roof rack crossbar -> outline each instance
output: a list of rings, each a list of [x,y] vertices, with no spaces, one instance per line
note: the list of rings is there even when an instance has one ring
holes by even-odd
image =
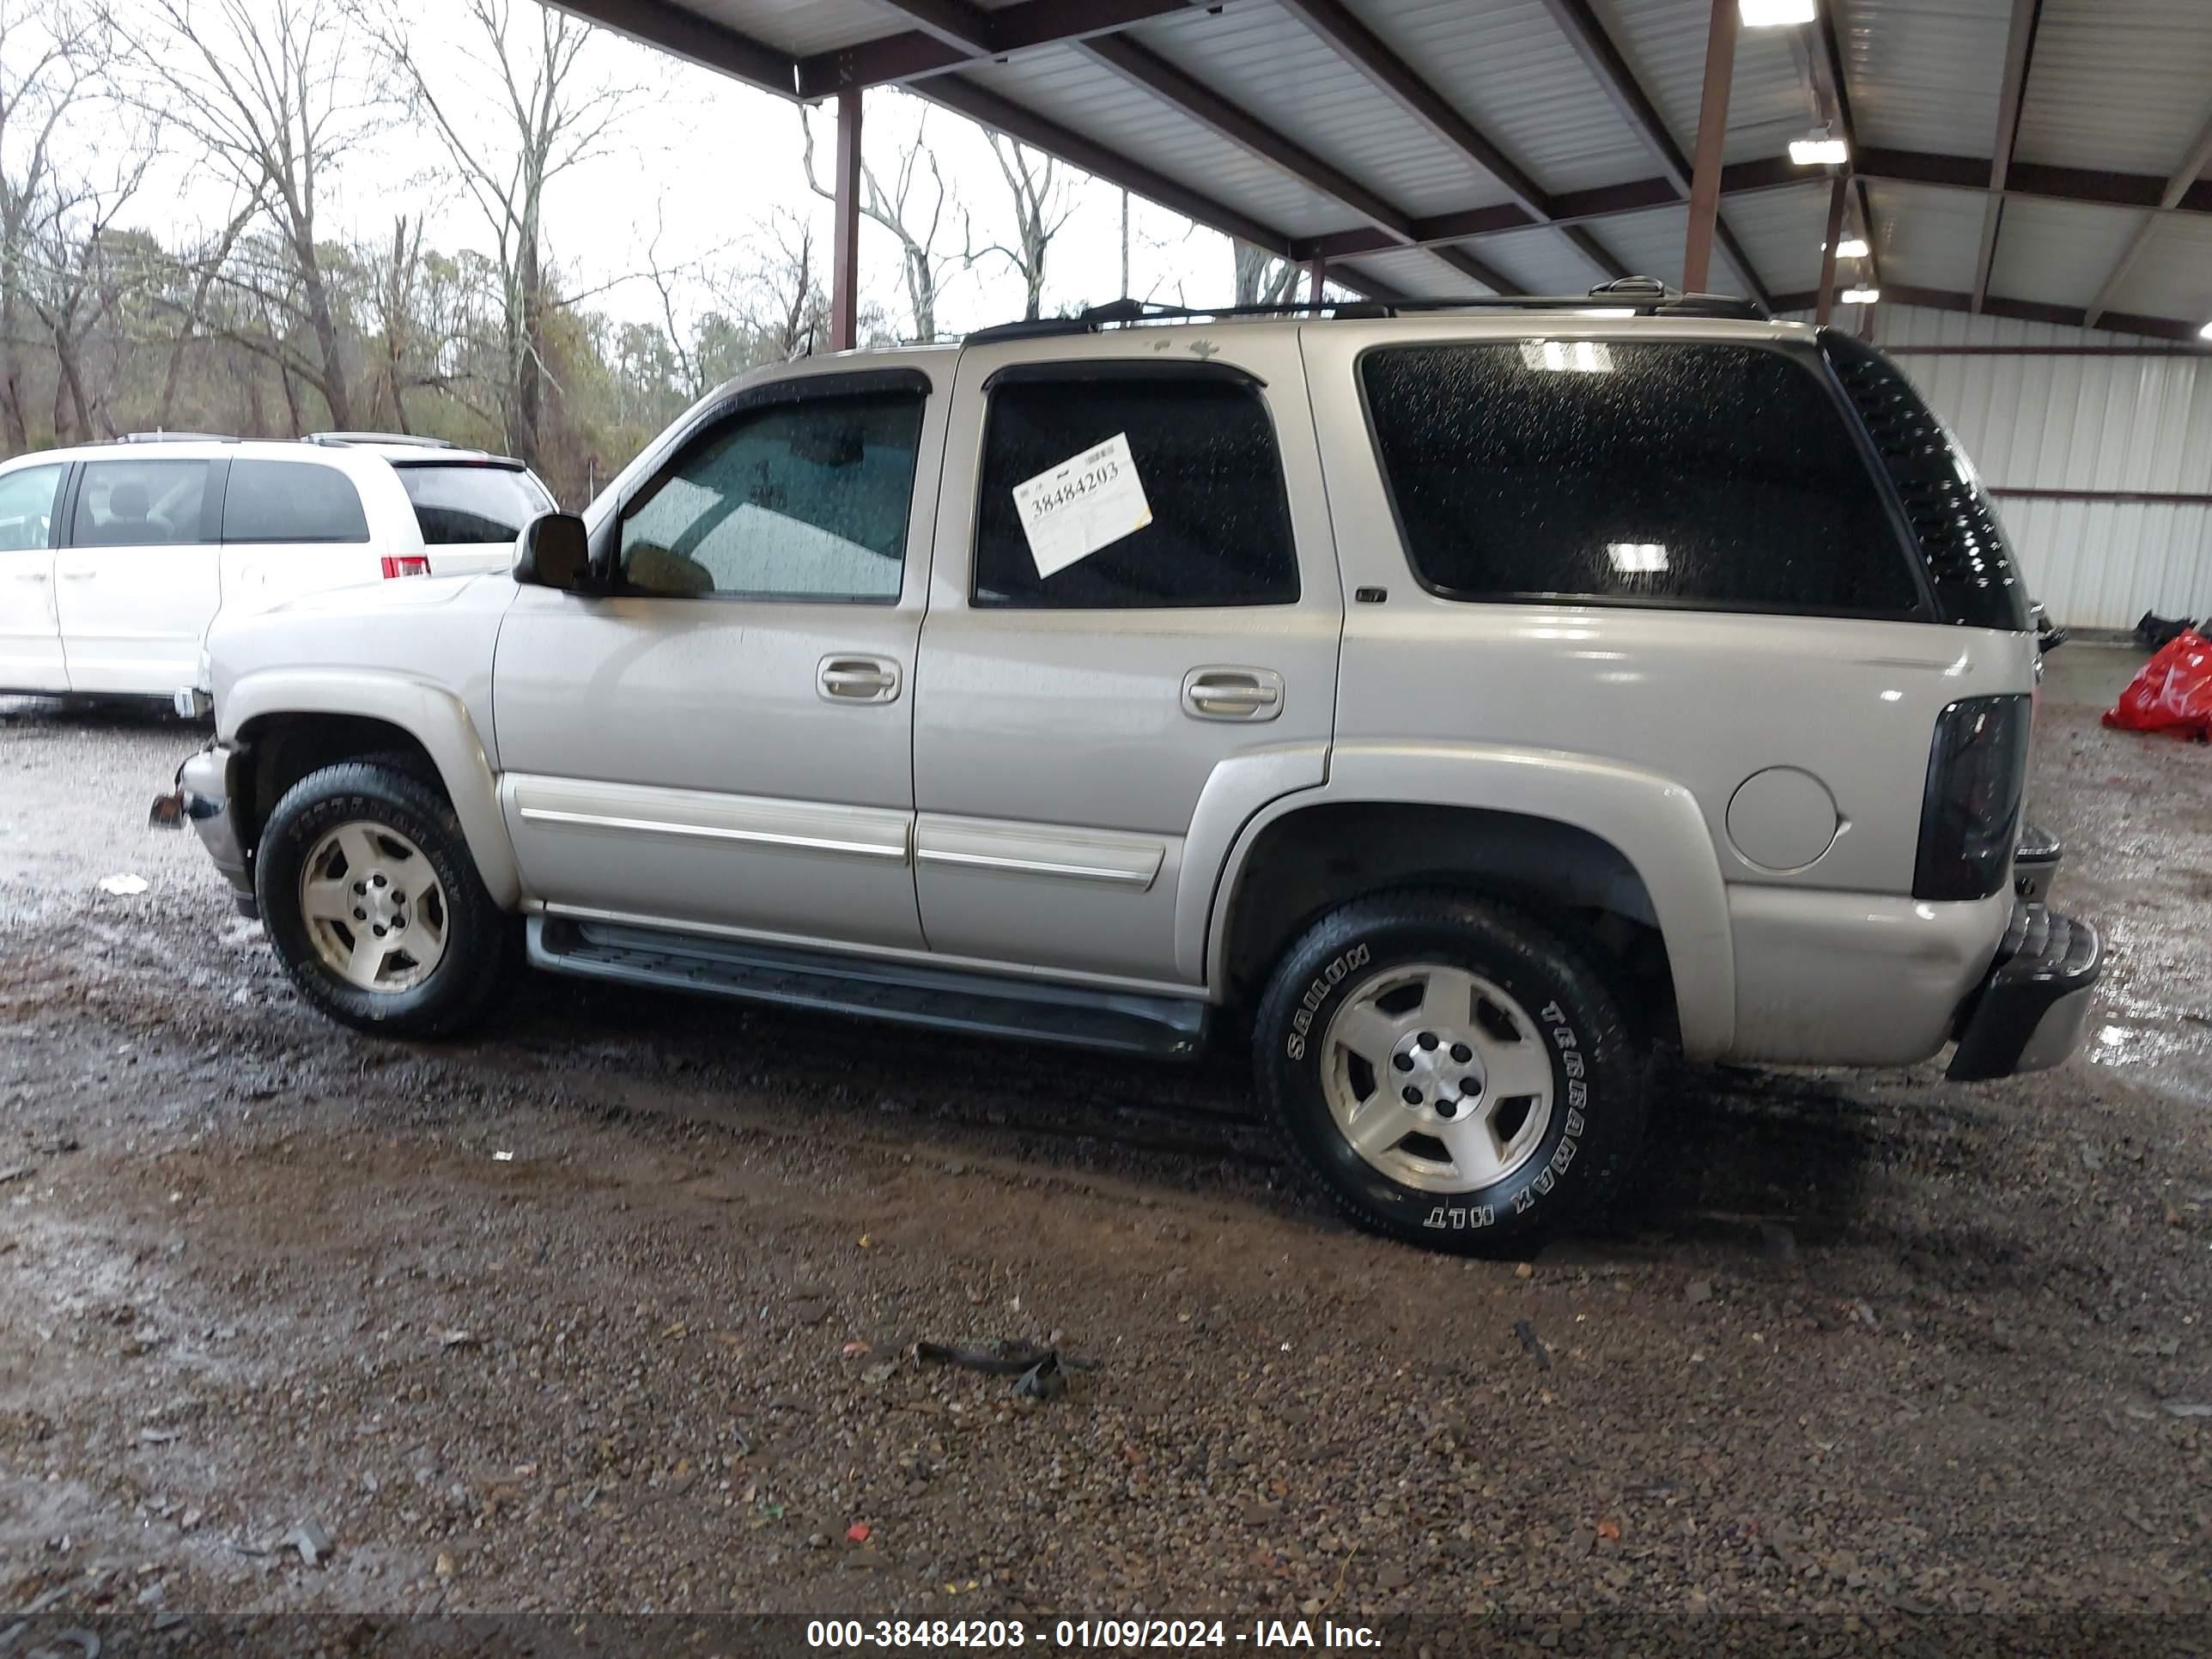
[[[409,434],[362,430],[342,430],[315,433],[305,435],[304,441],[324,446],[343,446],[358,444],[384,444],[434,448],[451,449],[458,447],[450,441]]]
[[[1323,315],[1350,319],[1462,310],[1536,311],[1540,310],[1625,310],[1641,316],[1670,316],[1767,320],[1771,313],[1755,300],[1721,295],[1681,292],[1646,276],[1611,281],[1579,295],[1489,295],[1442,299],[1289,301],[1196,307],[1124,298],[1089,307],[1072,317],[1017,320],[978,330],[964,337],[968,343],[986,343],[1056,335],[1096,332],[1105,327],[1149,322],[1194,321],[1239,317]]]

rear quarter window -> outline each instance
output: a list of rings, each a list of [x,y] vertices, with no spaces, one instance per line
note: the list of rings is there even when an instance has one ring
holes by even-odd
[[[1446,598],[1475,600],[1562,598],[1717,609],[1913,617],[1922,597],[1882,492],[1816,367],[1778,350],[1746,344],[1534,340],[1373,349],[1359,362],[1363,393],[1408,556],[1424,585]]]
[[[479,463],[405,464],[395,468],[416,511],[424,544],[433,547],[514,541],[531,519],[556,507],[551,496],[528,471],[518,468]]]
[[[313,462],[240,459],[232,462],[223,496],[222,539],[228,543],[273,544],[277,543],[338,544],[368,542],[368,528],[359,495],[352,481],[338,469]]]

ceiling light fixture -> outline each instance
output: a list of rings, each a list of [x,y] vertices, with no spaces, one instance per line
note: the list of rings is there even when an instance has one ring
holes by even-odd
[[[1791,161],[1799,166],[1846,165],[1850,160],[1849,147],[1844,139],[1834,137],[1824,127],[1814,131],[1803,138],[1790,142],[1788,151]]]
[[[2212,340],[2212,321],[2209,321],[2199,330],[2200,337],[2208,340]]]
[[[1740,15],[1743,27],[1749,28],[1775,27],[1805,24],[1815,21],[1816,9],[1814,0],[1740,0]]]
[[[1870,252],[1869,244],[1863,238],[1844,238],[1838,242],[1836,252],[1840,258],[1862,258],[1867,257]]]
[[[1846,289],[1838,296],[1842,303],[1856,305],[1871,305],[1878,302],[1881,297],[1881,290],[1877,288],[1866,287]]]

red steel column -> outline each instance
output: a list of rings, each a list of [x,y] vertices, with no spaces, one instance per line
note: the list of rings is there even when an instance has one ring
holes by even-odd
[[[1683,283],[1686,291],[1696,292],[1707,289],[1718,209],[1729,102],[1736,40],[1739,0],[1713,0],[1709,31],[1700,117],[1694,158]]]
[[[1832,321],[1837,287],[1838,246],[1841,238],[1850,187],[1850,174],[1839,172],[1832,181],[1816,306],[1816,323],[1824,327]]]
[[[855,88],[837,94],[830,323],[830,349],[848,350],[857,344],[858,233],[861,176],[862,90]]]

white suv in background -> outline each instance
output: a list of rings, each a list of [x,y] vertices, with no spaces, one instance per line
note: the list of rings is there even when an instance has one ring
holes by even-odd
[[[401,435],[331,433],[300,441],[255,441],[192,434],[150,434],[23,456],[0,465],[0,692],[174,696],[189,704],[206,631],[219,612],[257,613],[306,593],[394,578],[505,570],[520,528],[555,503],[542,483],[517,460]]]

